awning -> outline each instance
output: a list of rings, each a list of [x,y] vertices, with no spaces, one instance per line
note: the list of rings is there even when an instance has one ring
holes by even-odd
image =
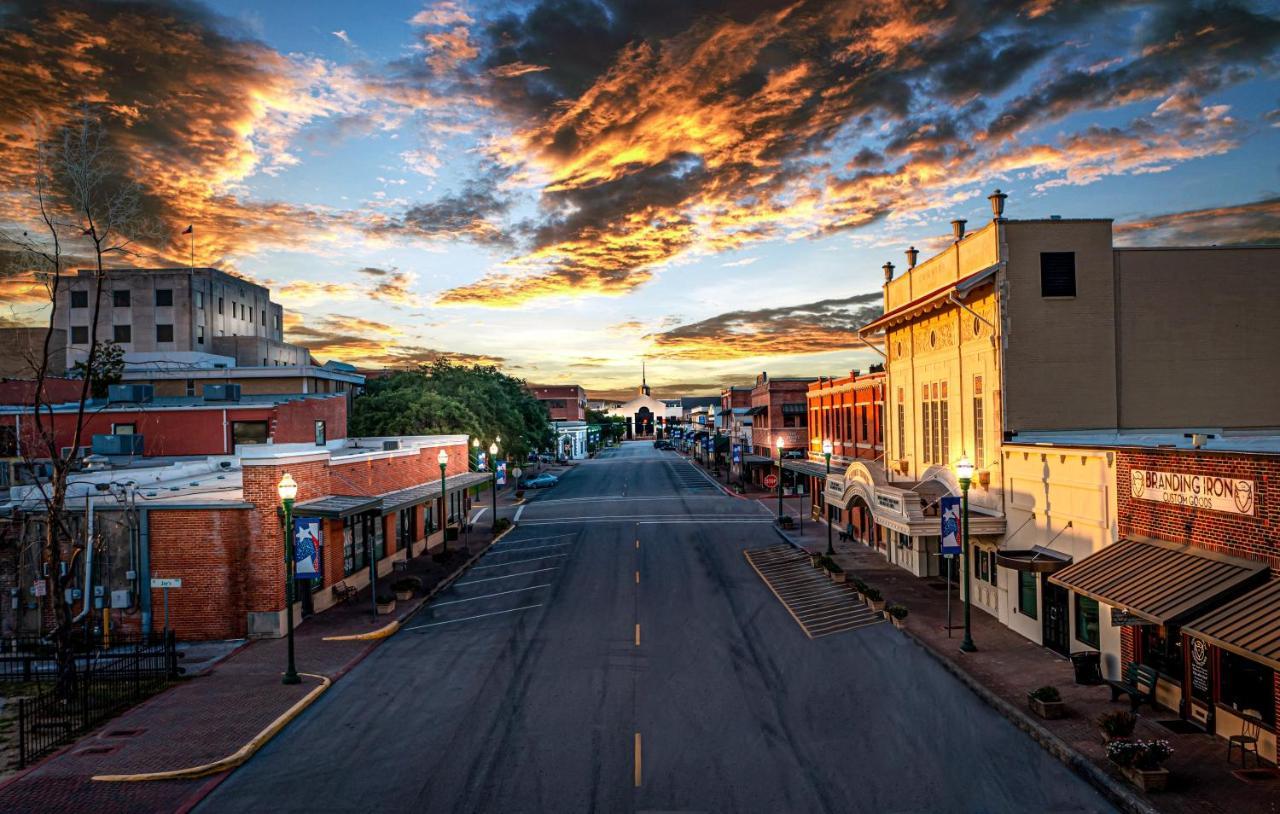
[[[974,288],[992,278],[1000,266],[995,264],[965,277],[941,289],[922,296],[895,309],[859,329],[859,334],[865,336],[876,333],[894,324],[914,318],[922,314],[943,307],[953,292],[962,298]]]
[[[340,519],[368,511],[377,510],[381,503],[381,497],[371,496],[331,495],[295,503],[293,510],[294,516],[311,516]]]
[[[750,416],[755,416],[764,414],[767,410],[767,406],[762,405],[760,406],[755,406],[749,409],[746,414]]]
[[[381,513],[387,514],[432,500],[441,496],[441,485],[439,479],[397,491],[381,495]],[[490,472],[468,472],[447,477],[445,483],[445,491],[450,493],[488,482],[492,476]]]
[[[742,455],[742,463],[745,465],[767,465],[777,463],[772,458],[765,456],[750,454]]]
[[[820,463],[804,460],[784,460],[783,464],[783,468],[825,480],[827,472],[826,463]]]
[[[1249,593],[1216,609],[1184,626],[1183,633],[1205,640],[1221,648],[1250,659],[1264,663],[1274,670],[1280,670],[1280,580],[1272,580]]]
[[[807,412],[807,403],[783,403],[781,406],[783,415],[805,415]]]
[[[997,551],[997,565],[1015,570],[1036,573],[1053,573],[1063,569],[1072,564],[1072,557],[1063,553],[1039,546],[1030,549],[1018,550]]]
[[[1050,576],[1051,582],[1158,624],[1179,623],[1239,594],[1267,577],[1268,567],[1265,563],[1237,558],[1181,544],[1142,538],[1122,540]]]

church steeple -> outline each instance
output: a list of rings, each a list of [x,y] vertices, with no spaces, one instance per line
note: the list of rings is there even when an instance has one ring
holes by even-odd
[[[642,383],[639,391],[641,396],[651,396],[651,392],[649,386],[647,385],[646,370],[646,360],[642,358]]]

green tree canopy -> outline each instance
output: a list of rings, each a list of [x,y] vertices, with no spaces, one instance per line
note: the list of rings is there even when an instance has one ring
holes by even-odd
[[[502,438],[500,455],[522,461],[529,452],[551,446],[549,415],[545,407],[529,393],[523,380],[503,374],[495,366],[466,366],[439,359],[434,363],[368,381],[365,393],[356,399],[349,425],[353,436],[464,434],[480,439],[485,448],[498,436]]]

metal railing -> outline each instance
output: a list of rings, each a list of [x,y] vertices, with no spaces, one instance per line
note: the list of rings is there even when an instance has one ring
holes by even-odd
[[[51,683],[58,679],[58,665],[55,644],[49,638],[33,636],[0,637],[0,684],[17,682],[28,683]],[[120,654],[134,652],[138,647],[149,644],[148,640],[140,636],[127,636],[115,635],[109,648],[96,641],[86,642],[78,638],[71,643],[71,654],[76,671],[81,672],[91,669],[95,661],[112,658]],[[150,643],[160,644],[160,636],[155,636]]]
[[[138,643],[77,656],[77,669],[63,686],[54,685],[32,697],[18,699],[19,768],[24,768],[32,761],[163,688],[179,674],[175,639],[171,630],[153,644]]]

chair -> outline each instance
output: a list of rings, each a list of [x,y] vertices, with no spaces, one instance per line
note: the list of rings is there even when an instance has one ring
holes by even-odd
[[[1258,746],[1260,727],[1260,719],[1247,716],[1241,718],[1241,734],[1228,736],[1228,763],[1231,763],[1233,750],[1238,746],[1241,753],[1241,768],[1247,768],[1247,762],[1246,753],[1253,752],[1255,759],[1255,767],[1259,765]]]

